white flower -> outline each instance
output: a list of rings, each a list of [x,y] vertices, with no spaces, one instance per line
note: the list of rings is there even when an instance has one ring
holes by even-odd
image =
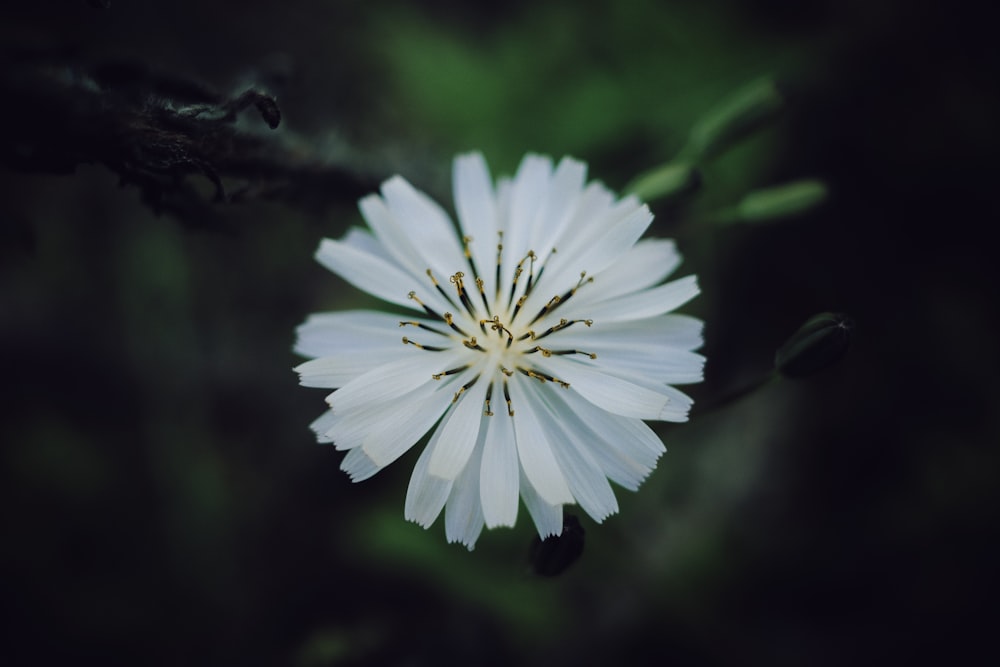
[[[405,518],[428,528],[444,508],[447,538],[472,548],[483,527],[514,526],[521,497],[541,537],[562,533],[562,505],[577,503],[598,523],[619,509],[609,481],[634,491],[654,467],[665,447],[643,420],[686,421],[692,400],[670,385],[701,381],[704,358],[694,352],[702,343],[700,320],[669,313],[699,293],[694,275],[661,284],[681,261],[672,240],[638,240],[654,217],[635,197],[617,198],[598,182],[586,183],[586,165],[566,157],[555,168],[549,158],[526,155],[513,179],[500,179],[495,188],[481,154],[468,154],[454,160],[453,183],[460,233],[439,206],[397,175],[382,184],[381,193],[361,199],[360,209],[371,230],[351,229],[341,241],[323,239],[316,255],[319,262],[359,289],[414,313],[401,316],[371,310],[314,314],[298,329],[297,352],[313,359],[296,367],[304,386],[338,388],[326,398],[331,409],[311,424],[319,439],[347,452],[341,467],[356,481],[367,479],[405,453],[430,429],[435,428],[413,471],[405,503]]]

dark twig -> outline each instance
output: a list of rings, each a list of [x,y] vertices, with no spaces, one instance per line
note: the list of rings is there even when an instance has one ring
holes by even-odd
[[[272,134],[260,124],[236,122],[252,107],[270,130],[279,127],[282,114],[274,97],[254,86],[233,97],[225,96],[198,82],[157,72],[135,62],[116,62],[90,66],[71,65],[64,59],[21,54],[0,54],[0,162],[17,171],[71,174],[79,164],[102,164],[120,176],[122,184],[138,187],[145,202],[158,212],[167,212],[191,223],[210,223],[215,213],[213,204],[259,198],[276,199],[290,205],[320,209],[339,201],[353,201],[376,186],[380,178],[349,166],[344,155],[335,160],[308,149],[289,132]],[[212,196],[208,200],[186,177],[200,175],[212,183]],[[236,190],[227,193],[227,183]]]

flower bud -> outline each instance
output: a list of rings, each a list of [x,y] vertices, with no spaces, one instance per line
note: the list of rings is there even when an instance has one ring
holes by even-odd
[[[755,222],[785,218],[803,213],[820,205],[827,198],[827,187],[819,180],[801,180],[774,187],[753,191],[747,194],[737,206],[737,219],[746,222]]]
[[[721,153],[771,119],[784,106],[784,98],[775,81],[769,78],[763,78],[749,84],[735,93],[718,106],[701,117],[692,127],[688,141],[681,153],[684,157],[695,160],[712,157]]]
[[[777,351],[775,357],[775,369],[782,375],[789,378],[802,378],[817,372],[839,361],[846,353],[850,345],[854,325],[851,319],[840,313],[822,313],[811,318],[783,345]]]
[[[551,577],[561,574],[582,555],[584,546],[584,529],[575,516],[570,514],[564,514],[562,534],[555,536],[550,536],[541,541],[536,535],[532,544],[530,555],[531,566],[535,573],[542,576]]]
[[[701,186],[701,177],[699,172],[688,164],[680,163],[669,163],[655,168],[640,175],[625,189],[635,195],[644,202],[675,197],[695,191]]]

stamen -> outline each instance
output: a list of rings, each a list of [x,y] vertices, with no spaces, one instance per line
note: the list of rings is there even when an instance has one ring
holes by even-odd
[[[420,328],[443,336],[447,336],[446,332],[441,331],[435,328],[416,321],[400,321],[399,324],[400,327],[409,326],[415,326]]]
[[[437,290],[445,299],[448,303],[457,308],[458,307],[452,299],[444,290],[433,275],[432,271],[429,267],[426,271],[427,276],[429,277],[433,285]]]
[[[508,415],[513,418],[514,415],[514,410],[513,410],[507,382],[508,381],[504,380],[503,387],[503,391],[508,410]]]
[[[443,351],[448,348],[423,345],[404,336],[401,338],[403,343],[412,345],[420,349],[428,351]]]
[[[574,324],[583,323],[589,327],[593,324],[593,320],[588,319],[586,320],[571,320],[561,319],[560,323],[551,327],[541,334],[533,337],[536,340],[543,338],[551,334],[562,330]]]
[[[442,321],[445,319],[431,308],[422,302],[416,295],[416,291],[410,291],[408,294],[408,298],[417,302],[425,311],[428,315],[435,319]]]
[[[475,317],[475,308],[472,303],[464,286],[463,279],[465,274],[460,271],[450,277],[450,281],[455,285],[459,298],[464,306],[469,315]]]
[[[506,333],[509,339],[513,339],[513,335],[499,320],[499,316],[494,315],[492,319],[488,320],[480,320],[481,327],[485,326],[489,322],[491,330]],[[501,338],[502,334],[500,334]]]
[[[513,321],[528,298],[528,294],[526,293],[519,298],[511,316],[511,321]]]
[[[482,278],[478,277],[475,280],[475,281],[483,303],[485,309],[488,316],[492,315],[491,311],[484,289],[484,282]]]
[[[457,402],[462,393],[463,393],[475,384],[479,378],[478,374],[476,377],[475,377],[460,388],[455,394],[452,403]]]
[[[597,357],[596,353],[591,353],[573,349],[575,350],[550,350],[548,355],[547,353],[543,356],[559,355],[567,355],[578,354],[587,356],[594,361]]]
[[[494,414],[491,410],[490,406],[493,390],[493,385],[492,380],[489,386],[488,385],[485,401],[484,416],[493,416]]]
[[[526,376],[537,379],[544,383],[546,381],[557,383],[564,388],[569,388],[570,384],[560,380],[550,375],[538,372],[534,370],[521,368],[516,369]]]
[[[529,324],[532,324],[542,317],[566,302],[585,284],[591,283],[594,281],[593,277],[586,277],[586,270],[580,273],[580,279],[575,287],[569,290],[561,296],[555,296],[543,307]]]
[[[455,375],[453,374],[459,373],[469,368],[469,365],[465,365],[465,366],[453,368],[437,374],[432,374],[432,378],[435,380],[439,380],[446,376]]]
[[[463,336],[469,336],[463,330],[454,323],[453,315],[449,311],[443,314],[443,319],[446,323],[451,328],[455,331]]]
[[[496,274],[495,289],[496,293],[495,298],[499,300],[500,292],[502,257],[503,243],[502,244],[503,236],[503,231],[498,231],[497,257],[496,268]]]
[[[486,350],[478,344],[476,337],[472,336],[468,341],[463,341],[463,345],[468,348],[479,351],[486,352]]]

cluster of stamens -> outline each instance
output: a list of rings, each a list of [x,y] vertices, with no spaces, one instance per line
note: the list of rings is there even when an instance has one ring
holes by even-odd
[[[497,248],[496,277],[496,293],[491,301],[486,294],[484,285],[470,251],[471,237],[463,238],[465,256],[472,271],[478,298],[471,294],[465,283],[465,273],[458,271],[449,277],[453,293],[443,287],[428,268],[426,273],[434,287],[455,311],[463,313],[458,323],[452,312],[439,313],[425,303],[412,290],[407,296],[422,308],[430,319],[441,324],[437,326],[415,321],[400,321],[399,327],[414,326],[443,338],[440,345],[423,344],[405,336],[401,342],[425,351],[438,352],[453,349],[455,341],[460,341],[465,348],[491,356],[496,363],[496,370],[503,376],[501,384],[509,415],[515,415],[508,388],[508,379],[519,373],[543,383],[552,383],[568,389],[570,384],[530,366],[525,360],[531,353],[545,356],[580,355],[596,360],[596,354],[574,349],[560,349],[537,343],[575,324],[593,325],[590,319],[564,319],[538,333],[532,327],[551,314],[573,297],[580,288],[594,279],[582,272],[576,285],[561,295],[554,295],[527,323],[518,323],[518,317],[525,319],[521,311],[545,270],[544,262],[535,273],[536,253],[531,251],[517,263],[507,293],[501,289],[503,240],[501,231]],[[433,379],[437,380],[463,372],[473,366],[473,362],[433,374]],[[484,414],[492,417],[491,403],[494,384],[491,378],[484,402]],[[453,398],[453,403],[480,379],[482,372],[459,388]],[[517,296],[521,279],[526,271],[527,275],[523,293]],[[479,332],[464,330],[462,323],[467,327],[478,325]]]

